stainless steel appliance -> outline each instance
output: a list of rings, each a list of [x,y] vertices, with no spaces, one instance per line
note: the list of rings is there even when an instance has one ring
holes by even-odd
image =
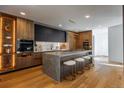
[[[17,51],[20,52],[33,52],[33,40],[18,40],[17,43]]]

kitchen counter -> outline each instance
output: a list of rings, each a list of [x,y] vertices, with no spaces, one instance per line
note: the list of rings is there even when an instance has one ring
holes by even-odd
[[[87,51],[73,51],[59,52],[49,52],[43,53],[43,69],[44,73],[45,73],[52,78],[57,81],[62,81],[62,77],[63,77],[62,75],[63,71],[62,73],[63,69],[62,71],[63,66],[63,62],[69,60],[73,60],[75,58],[81,57],[87,55],[88,55],[93,51],[89,50],[85,50]]]
[[[60,57],[72,55],[83,53],[84,54],[91,52],[93,51],[91,50],[87,50],[85,51],[65,51],[59,52],[61,51],[57,52],[46,52],[45,54],[58,56]]]
[[[38,52],[42,53],[49,52],[61,52],[70,51],[68,50],[50,50],[46,51],[34,51],[34,53],[38,53]]]

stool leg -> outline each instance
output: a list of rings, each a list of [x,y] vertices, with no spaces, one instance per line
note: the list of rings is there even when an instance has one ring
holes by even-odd
[[[75,72],[75,66],[72,66],[72,74],[74,81],[76,77]]]
[[[89,60],[86,60],[86,70],[89,70],[90,68]]]
[[[62,65],[62,81],[64,79],[65,75],[64,69],[64,65]]]
[[[92,56],[90,60],[91,64],[91,67],[94,67],[94,64]]]
[[[76,75],[77,69],[76,68],[76,64],[74,68],[75,70],[75,77]]]
[[[65,80],[69,80],[68,77],[69,75],[70,77],[70,72],[69,68],[70,67],[66,68],[67,66],[64,66],[65,68],[63,68],[67,70],[64,70],[64,78]]]
[[[76,72],[77,72],[76,68],[77,68],[75,64],[72,69],[73,69],[73,76],[76,77]]]
[[[73,66],[68,66],[69,69],[67,69],[67,71],[64,70],[64,67],[68,67],[67,66],[63,66],[63,73],[62,75],[64,76],[61,76],[67,80],[75,80],[76,78],[76,74],[75,76],[76,70],[76,65],[71,65]],[[66,74],[65,76],[65,72],[68,72]],[[68,78],[68,76],[71,76],[71,77]],[[70,75],[70,74],[71,74],[72,75]],[[66,76],[67,76],[67,77],[66,78]]]
[[[78,63],[77,72],[77,74],[80,70],[80,64],[81,63],[77,62]]]
[[[76,67],[76,74],[80,74],[78,73],[80,70],[80,64],[81,63],[77,62]]]
[[[82,65],[82,73],[84,73],[84,63],[82,63],[81,67]]]
[[[77,69],[76,70],[77,75],[79,70],[80,70],[80,66],[79,62],[77,62],[76,67]]]
[[[70,75],[68,67],[67,70],[66,68],[68,66],[64,66],[65,68],[64,69],[66,69],[66,70],[64,70],[64,78],[65,80],[69,80],[68,77]]]

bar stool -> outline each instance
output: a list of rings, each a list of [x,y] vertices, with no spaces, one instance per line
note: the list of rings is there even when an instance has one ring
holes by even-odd
[[[91,58],[89,59],[91,67],[94,67],[94,64],[93,55],[87,55]]]
[[[77,66],[76,71],[77,69],[77,74],[81,74],[85,72],[84,71],[85,59],[83,58],[78,58],[74,59],[76,61],[77,65],[76,68]],[[78,69],[78,67],[79,67],[79,68]]]
[[[85,59],[86,63],[86,69],[90,69],[91,65],[90,67],[92,61],[90,56],[84,56],[83,58]]]
[[[70,73],[72,77],[72,79],[73,81],[76,77],[75,72],[76,74],[76,62],[72,60],[67,61],[63,62],[63,65],[67,67],[70,67],[71,69],[71,73]],[[64,68],[63,66],[63,76],[65,76],[65,75],[64,72],[65,74]]]

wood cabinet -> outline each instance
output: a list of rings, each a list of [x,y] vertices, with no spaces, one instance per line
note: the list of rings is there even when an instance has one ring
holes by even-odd
[[[86,31],[84,32],[80,32],[78,37],[77,44],[77,48],[79,49],[83,49],[84,47],[83,48],[84,44],[83,46],[84,42],[88,42],[90,47],[92,48],[92,31]]]
[[[78,38],[78,33],[72,32],[68,32],[67,42],[69,43],[69,49],[71,50],[75,50],[77,47],[77,38],[78,40],[77,36]]]
[[[17,24],[16,31],[16,40],[24,39],[27,40],[34,40],[34,22],[26,19],[20,18],[17,17],[16,24]],[[36,61],[34,58],[34,54],[32,53],[19,53],[21,54],[16,54],[16,69],[20,69],[33,66],[41,64],[41,62]]]
[[[42,53],[33,53],[33,58],[34,64],[38,65],[36,64],[42,64]]]
[[[16,69],[22,69],[28,67],[39,65],[43,64],[42,63],[42,53],[19,53],[21,54],[17,54],[16,57]]]
[[[25,19],[21,18],[17,18],[17,39],[23,39],[30,40],[34,40],[34,25],[33,21],[32,21]]]
[[[32,62],[32,58],[31,55],[24,54],[26,55],[21,54],[17,54],[16,59],[16,69],[25,68],[26,67],[30,67]]]

